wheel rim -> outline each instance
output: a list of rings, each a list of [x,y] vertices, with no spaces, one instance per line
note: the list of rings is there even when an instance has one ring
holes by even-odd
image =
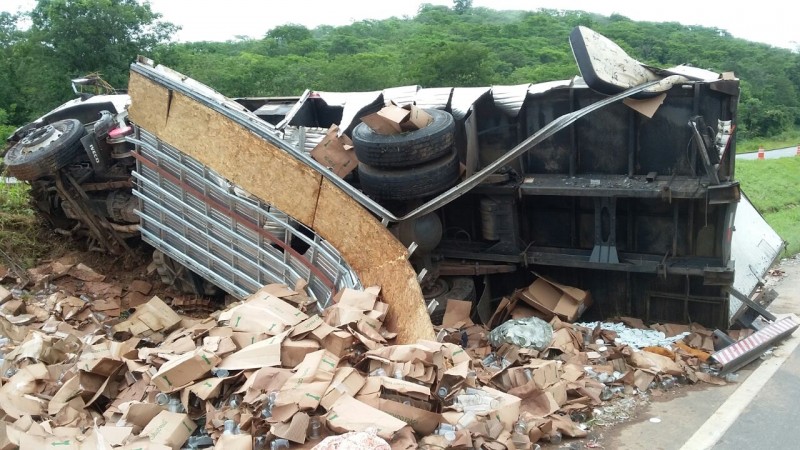
[[[438,278],[432,286],[423,289],[423,296],[426,300],[430,300],[438,297],[445,294],[450,288],[446,281],[442,278]]]
[[[21,152],[26,154],[35,152],[47,147],[54,142],[58,141],[64,133],[52,125],[48,125],[37,129],[20,141],[21,147]]]

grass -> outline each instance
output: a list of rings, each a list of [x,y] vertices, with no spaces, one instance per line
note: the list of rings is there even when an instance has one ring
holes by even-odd
[[[0,249],[14,259],[16,263],[26,267],[32,267],[49,249],[49,243],[45,236],[45,232],[39,219],[29,205],[28,185],[24,183],[6,183],[4,178],[0,185]],[[0,257],[0,264],[6,265],[8,263]]]
[[[765,138],[756,137],[747,139],[737,139],[736,147],[737,153],[749,153],[758,151],[759,147],[762,146],[767,150],[794,147],[800,144],[800,129],[786,131],[776,136]]]
[[[788,157],[778,159],[746,161],[736,161],[736,176],[749,199],[765,219],[788,244],[784,256],[794,255],[800,253],[800,157]]]

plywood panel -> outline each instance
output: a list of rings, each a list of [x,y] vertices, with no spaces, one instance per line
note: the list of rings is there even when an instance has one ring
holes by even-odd
[[[335,247],[355,271],[364,285],[380,285],[385,300],[390,306],[386,327],[398,333],[397,343],[409,343],[434,337],[433,330],[414,271],[407,259],[406,249],[376,218],[350,197],[315,171],[275,146],[253,134],[244,127],[186,96],[169,90],[137,73],[132,72],[129,87],[132,103],[130,119],[169,144],[211,167],[223,176],[260,198],[272,204],[314,230]]]
[[[170,103],[169,90],[151,81],[136,73],[130,72],[129,93],[132,97],[135,96],[137,101],[132,103],[129,109],[129,116],[136,119],[133,121],[153,134],[160,135],[164,126],[166,125],[167,111]]]
[[[405,259],[407,254],[406,248],[372,215],[366,212],[357,202],[326,179],[323,179],[320,189],[320,196],[315,219],[312,228],[327,238],[335,236],[337,241],[337,248],[341,253],[349,256],[348,263],[355,269],[373,267],[376,261],[390,261],[400,258]]]
[[[385,322],[388,329],[398,333],[397,343],[414,343],[421,339],[430,340],[435,339],[433,327],[429,316],[425,308],[421,290],[412,267],[404,258],[391,261],[386,261],[382,265],[368,268],[357,271],[362,281],[368,285],[373,284],[381,286],[383,296],[390,305],[390,309]]]
[[[333,244],[358,274],[364,285],[379,285],[386,300],[391,306],[386,322],[388,328],[398,333],[398,342],[415,342],[420,339],[433,339],[434,333],[413,268],[407,261],[407,250],[384,226],[354,200],[326,179],[323,179],[315,220],[312,228]]]
[[[257,136],[240,125],[209,108],[175,91],[170,96],[164,88],[132,72],[129,92],[135,104],[130,111],[131,120],[156,135],[161,139],[215,170],[223,176],[306,224],[312,223],[322,176],[311,168],[296,160],[282,150]]]

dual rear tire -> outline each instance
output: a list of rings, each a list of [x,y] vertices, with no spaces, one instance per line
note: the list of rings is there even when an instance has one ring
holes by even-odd
[[[425,128],[395,135],[382,135],[375,132],[363,122],[354,128],[352,137],[356,154],[359,160],[358,172],[362,190],[371,197],[380,200],[404,201],[435,195],[454,185],[460,177],[460,164],[454,144],[454,136],[455,124],[452,115],[442,110],[426,110],[434,120]]]

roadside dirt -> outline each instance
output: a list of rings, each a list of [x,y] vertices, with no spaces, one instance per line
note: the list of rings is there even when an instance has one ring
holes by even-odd
[[[67,240],[59,242],[57,237],[51,234],[49,238],[54,239],[49,252],[30,269],[35,273],[47,274],[52,268],[82,264],[103,277],[101,281],[96,283],[67,276],[52,275],[46,280],[30,284],[24,289],[28,294],[34,296],[46,294],[48,290],[47,284],[52,283],[57,289],[78,297],[82,295],[94,300],[110,298],[119,305],[119,313],[124,313],[150,297],[157,296],[170,303],[175,299],[197,301],[196,296],[187,295],[164,283],[152,263],[152,248],[142,243],[132,243],[131,251],[123,255],[115,255],[82,249],[80,243]],[[13,270],[15,265],[20,267],[24,261],[16,255],[9,255],[12,261],[0,260],[0,280],[8,289],[19,283],[18,271]],[[209,313],[207,305],[215,305],[211,300],[202,299],[199,303],[205,306],[199,311],[188,310],[184,313],[190,317]],[[137,292],[146,288],[147,292]],[[30,279],[31,271],[26,276]]]

